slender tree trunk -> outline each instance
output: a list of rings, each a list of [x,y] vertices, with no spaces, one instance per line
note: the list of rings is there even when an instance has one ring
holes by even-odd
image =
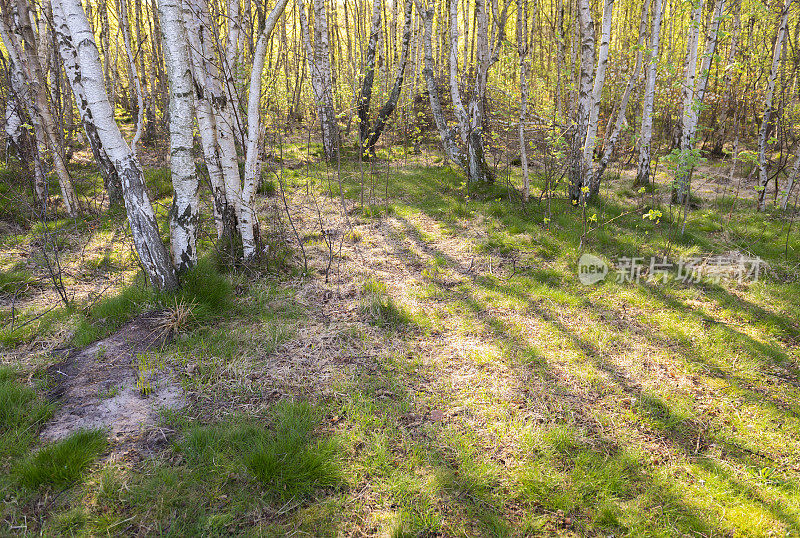
[[[640,77],[642,65],[643,52],[647,36],[647,28],[650,0],[644,0],[642,6],[635,64],[634,70],[628,82],[620,102],[613,128],[606,140],[602,157],[592,176],[593,180],[590,186],[591,190],[591,196],[596,196],[599,192],[602,177],[612,156],[623,127],[626,121],[626,113],[631,94]]]
[[[11,20],[9,8],[4,9],[0,21],[0,36],[5,44],[12,61],[19,70],[25,93],[23,98],[28,107],[28,111],[35,128],[39,130],[37,136],[41,143],[49,147],[54,169],[57,175],[65,209],[69,215],[74,216],[78,214],[78,201],[73,188],[71,177],[67,169],[61,142],[56,133],[56,124],[51,112],[46,82],[37,51],[36,39],[31,26],[31,16],[27,3],[23,0],[17,0],[16,6],[17,16],[15,21]]]
[[[183,15],[180,0],[158,0],[166,64],[170,90],[169,106],[170,156],[171,177],[174,190],[173,204],[170,211],[171,248],[175,267],[179,273],[187,270],[197,264],[197,227],[199,219],[199,182],[192,154],[193,140],[193,123],[192,82],[186,32],[182,21]]]
[[[487,183],[492,181],[492,177],[488,169],[485,158],[483,136],[484,111],[488,79],[488,70],[491,64],[491,53],[489,45],[489,17],[485,0],[475,0],[476,21],[475,34],[476,49],[475,78],[474,92],[469,105],[469,125],[467,146],[468,162],[468,181],[475,183]]]
[[[113,111],[103,84],[103,72],[93,33],[79,0],[53,0],[61,6],[77,56],[81,72],[81,82],[100,137],[121,178],[126,209],[135,247],[142,265],[153,286],[160,290],[171,290],[177,288],[178,282],[168,253],[160,237],[154,211],[145,189],[143,174],[138,162],[125,141],[114,119]]]
[[[412,13],[413,5],[412,0],[405,0],[405,19],[404,24],[400,58],[396,68],[393,86],[388,99],[379,111],[375,122],[370,131],[366,149],[370,155],[374,155],[375,146],[385,127],[388,120],[393,113],[399,100],[403,85],[411,38],[412,20]]]
[[[592,173],[597,134],[597,127],[607,67],[614,4],[614,0],[604,0],[604,7],[602,23],[601,39],[598,54],[597,66],[595,72],[587,131],[583,151],[583,168],[586,172],[582,187],[589,186],[591,194],[593,188],[593,184],[597,183],[597,189],[599,193],[599,182],[595,181]]]
[[[692,171],[692,159],[690,155],[694,149],[700,109],[702,105],[716,46],[718,30],[723,16],[724,0],[717,0],[709,27],[699,79],[696,78],[697,48],[699,37],[700,17],[702,13],[702,0],[697,0],[698,4],[693,12],[687,58],[683,105],[683,116],[681,128],[680,148],[681,152],[677,176],[677,183],[673,191],[672,199],[674,203],[684,205],[690,193],[690,186]]]
[[[239,221],[245,259],[250,259],[256,254],[255,227],[257,222],[254,207],[254,197],[258,181],[260,177],[259,142],[261,134],[260,111],[261,89],[267,43],[278,19],[286,7],[288,0],[279,0],[267,18],[264,27],[260,34],[255,48],[249,88],[248,111],[248,134],[244,180],[241,196],[241,206]]]
[[[24,115],[26,111],[22,103],[25,92],[24,84],[21,80],[21,74],[13,61],[9,60],[7,67],[7,76],[9,83],[9,94],[6,101],[5,126],[5,131],[15,148],[19,159],[23,165],[31,166],[33,174],[33,189],[37,204],[43,215],[47,209],[47,183],[39,152],[39,144],[36,136],[31,137],[25,126]],[[40,129],[35,130],[40,133]]]
[[[517,44],[519,59],[519,82],[521,98],[520,104],[519,129],[520,158],[523,176],[523,199],[527,203],[530,193],[530,183],[528,165],[527,146],[527,142],[525,134],[525,124],[527,115],[528,97],[527,72],[528,39],[527,30],[527,0],[517,0]]]
[[[758,210],[763,211],[766,207],[766,189],[769,179],[767,157],[766,158],[767,136],[773,111],[773,102],[775,85],[783,49],[783,44],[787,30],[789,11],[792,0],[786,0],[774,45],[772,63],[764,99],[764,111],[759,133],[758,148],[759,187],[758,196]]]
[[[299,0],[298,7],[301,29],[306,48],[311,84],[321,126],[324,155],[327,160],[337,160],[339,153],[339,129],[333,103],[333,92],[328,34],[327,16],[324,0],[313,0],[315,37],[312,45],[311,37],[306,15],[304,2]]]
[[[218,240],[223,238],[226,232],[224,220],[228,204],[225,194],[225,182],[217,135],[218,130],[211,100],[216,93],[212,88],[219,85],[210,61],[213,53],[211,48],[207,8],[198,0],[191,0],[184,4],[184,21],[188,39],[195,95],[195,103],[197,123],[213,198],[213,210]]]
[[[795,158],[795,162],[789,177],[786,189],[781,203],[781,207],[783,211],[787,211],[789,200],[795,185],[798,177],[800,174],[800,152],[799,150]]]
[[[239,56],[240,52],[241,26],[240,0],[227,0],[227,7],[226,18],[228,26],[227,42],[224,55],[223,72],[224,89],[227,95],[227,99],[231,101],[230,109],[234,122],[231,126],[236,140],[243,148],[244,144],[244,132],[240,112],[240,103],[238,91],[239,81]]]
[[[129,22],[127,0],[118,0],[118,4],[120,16],[119,22],[120,26],[119,30],[122,32],[124,46],[128,63],[128,68],[133,86],[132,90],[135,90],[137,102],[136,125],[136,129],[132,140],[130,146],[135,157],[137,154],[137,145],[143,134],[143,130],[144,98],[140,79],[131,43],[131,30]]]
[[[83,127],[109,197],[109,202],[113,205],[122,203],[122,188],[119,176],[113,163],[106,152],[94,121],[84,88],[76,51],[73,45],[70,32],[60,3],[54,2],[53,9],[55,28],[59,53],[63,63],[67,79],[72,82],[71,86]]]
[[[595,42],[594,35],[594,27],[589,0],[578,0],[578,22],[580,27],[581,45],[580,63],[581,61],[577,116],[575,130],[572,143],[572,161],[571,165],[569,195],[573,203],[577,203],[583,196],[582,190],[585,173],[586,163],[583,158],[583,150],[588,129],[592,104],[593,79]]]
[[[417,9],[422,19],[424,28],[423,40],[424,52],[424,60],[423,75],[426,82],[432,114],[443,145],[444,152],[452,162],[466,170],[465,161],[463,154],[456,140],[455,130],[449,126],[444,114],[438,89],[435,78],[435,66],[432,42],[434,6],[430,4],[423,5],[421,0],[417,0]],[[460,94],[456,93],[453,97],[454,99]]]
[[[655,94],[655,85],[657,73],[659,53],[659,40],[662,17],[662,0],[653,0],[653,9],[650,48],[646,63],[646,77],[642,118],[640,130],[640,143],[638,169],[635,184],[639,186],[646,186],[650,184],[651,147],[653,122],[653,110]]]
[[[732,69],[726,69],[723,81],[723,100],[719,123],[721,127],[721,131],[714,143],[712,154],[721,155],[727,138],[728,130],[728,120],[731,115],[735,116],[736,112],[737,100],[734,95],[732,80]],[[736,1],[734,6],[733,27],[731,34],[731,40],[726,64],[729,66],[733,65],[738,51],[741,25],[740,12],[741,14],[741,1]]]
[[[367,142],[369,138],[371,130],[371,124],[369,116],[370,105],[375,75],[375,58],[377,45],[381,29],[381,0],[373,0],[373,11],[370,29],[369,41],[367,47],[364,63],[364,72],[361,92],[357,108],[358,112],[360,143],[362,153],[365,152]]]

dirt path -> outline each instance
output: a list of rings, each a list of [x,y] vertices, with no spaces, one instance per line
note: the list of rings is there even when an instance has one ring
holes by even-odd
[[[51,367],[48,371],[57,385],[52,395],[59,401],[58,411],[41,433],[43,440],[54,441],[64,438],[76,430],[100,428],[107,429],[111,440],[120,445],[136,439],[158,423],[160,409],[177,410],[185,405],[182,389],[172,374],[149,353],[163,341],[157,314],[149,313],[138,317],[125,325],[116,333],[81,350],[71,353],[66,360]]]

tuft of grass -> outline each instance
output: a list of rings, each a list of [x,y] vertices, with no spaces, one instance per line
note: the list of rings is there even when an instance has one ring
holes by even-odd
[[[35,489],[42,486],[65,487],[71,485],[79,479],[92,462],[106,449],[107,443],[104,432],[100,430],[82,430],[74,433],[65,439],[45,447],[16,464],[13,469],[13,474],[21,485],[30,489]]]
[[[159,200],[173,196],[173,188],[171,178],[171,172],[169,168],[152,168],[145,171],[145,183],[152,200]]]
[[[34,442],[41,426],[51,415],[53,410],[53,405],[39,398],[34,390],[18,382],[16,373],[12,369],[5,367],[0,369],[0,469],[6,464],[7,460],[19,457],[26,452]]]
[[[14,270],[10,271],[0,271],[0,294],[11,294],[16,293],[34,280],[32,275],[27,270]]]
[[[411,316],[403,309],[397,305],[389,295],[385,284],[375,279],[369,279],[362,285],[362,298],[360,310],[363,317],[372,325],[384,328],[398,328],[407,324],[411,321]]]
[[[314,440],[313,431],[317,418],[312,408],[306,403],[292,403],[284,402],[279,405],[275,417],[275,434],[258,436],[255,444],[245,458],[246,467],[256,478],[269,487],[274,496],[283,501],[292,498],[306,498],[317,489],[332,488],[343,483],[338,457],[339,452],[335,438]]]
[[[267,488],[266,494],[269,498],[283,502],[289,499],[305,499],[318,490],[337,487],[344,483],[339,446],[336,438],[319,438],[313,431],[319,419],[317,412],[307,403],[281,402],[276,405],[271,417],[272,428],[248,422],[197,427],[190,429],[185,438],[178,446],[184,455],[189,466],[202,473],[206,479],[213,481],[243,471],[253,479]]]
[[[264,196],[269,197],[273,197],[277,192],[276,184],[274,180],[270,179],[263,179],[258,187],[257,193]]]
[[[107,336],[137,315],[150,309],[158,308],[168,310],[167,331],[187,327],[190,323],[197,323],[211,320],[221,315],[229,309],[232,303],[233,289],[230,280],[218,271],[211,259],[204,258],[200,260],[196,266],[181,277],[181,289],[176,292],[158,294],[148,284],[143,276],[139,274],[134,284],[124,289],[116,296],[104,298],[91,308],[85,318],[81,321],[70,343],[76,347],[82,347]]]
[[[204,258],[199,260],[197,265],[186,273],[181,280],[181,288],[173,297],[165,296],[161,298],[161,305],[168,305],[175,302],[193,305],[193,318],[198,321],[205,321],[222,314],[231,306],[233,294],[233,287],[229,278],[224,275],[217,269],[213,260],[209,258]]]

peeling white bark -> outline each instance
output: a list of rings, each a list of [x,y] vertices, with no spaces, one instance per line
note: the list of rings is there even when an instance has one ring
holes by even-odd
[[[647,28],[650,0],[643,0],[642,5],[635,65],[633,72],[627,84],[620,103],[613,129],[605,142],[601,159],[597,167],[592,174],[592,181],[590,187],[592,196],[597,196],[602,177],[612,156],[626,119],[626,113],[631,94],[640,77],[642,65],[643,52],[647,35]]]
[[[190,0],[184,3],[184,21],[188,39],[194,87],[196,96],[195,103],[197,122],[214,201],[213,208],[217,237],[222,238],[225,233],[224,217],[228,204],[225,193],[225,177],[223,172],[220,146],[218,140],[218,131],[217,120],[212,103],[214,96],[221,96],[218,71],[212,61],[213,55],[206,0]]]
[[[259,156],[259,141],[261,136],[260,107],[262,78],[268,41],[278,19],[286,7],[288,0],[279,0],[265,21],[265,25],[259,36],[254,53],[249,89],[248,110],[248,130],[244,180],[241,197],[241,206],[239,222],[243,245],[243,255],[247,260],[256,254],[256,246],[254,234],[256,222],[256,214],[254,208],[254,198],[261,171]]]
[[[326,160],[334,160],[338,158],[339,152],[339,130],[333,103],[333,86],[330,61],[330,55],[327,16],[324,0],[313,0],[314,22],[314,38],[313,45],[303,0],[298,0],[298,8],[301,30],[306,49],[307,58],[313,94],[321,126],[323,147]]]
[[[687,160],[689,155],[694,149],[700,109],[703,103],[704,96],[717,42],[718,31],[723,17],[724,0],[717,0],[707,36],[699,78],[696,71],[700,25],[700,20],[702,13],[703,0],[697,0],[692,15],[692,21],[689,34],[683,95],[683,111],[680,142],[681,158],[676,186],[673,192],[673,203],[684,204],[689,195],[692,170]]]
[[[758,198],[758,210],[763,211],[766,207],[766,189],[769,181],[768,166],[766,155],[767,135],[773,111],[773,102],[775,86],[785,37],[787,30],[789,11],[792,0],[786,0],[774,45],[772,62],[763,104],[764,110],[759,133],[758,148],[759,187]]]
[[[591,183],[590,172],[592,168],[593,158],[596,144],[598,120],[607,67],[613,12],[614,0],[604,0],[604,5],[600,46],[598,52],[598,58],[593,85],[586,136],[583,151],[583,160],[587,174],[583,182],[584,186]]]
[[[650,51],[646,62],[647,66],[642,121],[640,129],[640,149],[636,185],[648,185],[650,181],[651,148],[653,119],[652,115],[653,111],[659,51],[659,39],[662,17],[662,0],[653,0],[653,9]]]
[[[578,103],[575,132],[573,142],[569,192],[570,198],[575,203],[584,197],[582,190],[587,164],[583,156],[583,151],[587,135],[592,105],[592,101],[595,41],[594,34],[594,27],[589,0],[578,0],[578,20],[580,31],[580,56],[581,60],[578,93]]]
[[[423,5],[421,0],[417,0],[417,9],[422,19],[424,30],[423,38],[424,56],[424,66],[422,71],[426,82],[432,114],[441,139],[444,151],[450,161],[461,167],[466,171],[466,164],[464,155],[456,141],[456,132],[448,123],[445,117],[434,73],[434,59],[432,42],[433,30],[433,18],[435,10],[433,5]]]
[[[170,155],[171,178],[174,191],[174,198],[170,213],[171,247],[174,265],[179,273],[187,270],[197,264],[197,226],[199,219],[199,183],[192,154],[193,140],[193,123],[192,80],[188,53],[186,32],[183,23],[183,13],[179,0],[157,0],[163,35],[163,44],[170,91],[169,101]]]
[[[86,96],[77,59],[77,52],[74,48],[69,30],[60,3],[55,2],[52,7],[58,48],[67,79],[71,86],[83,127],[102,177],[111,204],[117,204],[122,202],[122,189],[116,169],[107,154],[99,137]]]
[[[524,126],[527,116],[528,96],[527,73],[528,38],[527,33],[527,0],[517,0],[517,42],[519,61],[519,83],[521,95],[519,122],[519,131],[520,157],[523,175],[523,198],[526,203],[530,195],[530,184],[527,151],[527,143]]]
[[[4,6],[0,21],[0,37],[5,45],[10,58],[18,70],[22,83],[22,97],[35,128],[35,133],[40,146],[49,148],[55,170],[57,175],[65,209],[69,215],[74,216],[78,214],[78,201],[73,188],[71,177],[67,169],[60,138],[56,134],[56,125],[50,109],[44,75],[36,48],[36,40],[31,25],[31,16],[26,3],[19,3],[15,6],[20,12],[9,6]]]
[[[114,120],[113,112],[103,82],[103,72],[92,29],[88,22],[80,0],[54,0],[54,4],[59,3],[63,11],[73,44],[77,52],[77,60],[81,70],[81,79],[89,108],[92,113],[99,136],[121,179],[125,204],[134,244],[141,263],[155,289],[170,290],[177,288],[178,282],[166,248],[161,240],[153,208],[145,190],[143,173]]]

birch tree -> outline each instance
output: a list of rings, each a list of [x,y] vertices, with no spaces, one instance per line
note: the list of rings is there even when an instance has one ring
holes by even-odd
[[[36,37],[31,26],[32,15],[26,2],[20,1],[12,6],[4,4],[0,18],[0,36],[15,67],[20,81],[22,81],[22,99],[26,106],[34,126],[34,131],[39,147],[48,147],[58,179],[65,210],[70,216],[78,215],[78,201],[73,188],[71,175],[67,169],[61,141],[57,135],[55,121],[51,111],[45,79],[36,45]]]
[[[590,183],[590,196],[598,196],[602,177],[613,154],[618,140],[626,121],[626,114],[631,95],[640,78],[642,67],[642,60],[647,38],[647,30],[649,10],[651,0],[643,0],[642,5],[634,69],[625,88],[619,106],[613,129],[605,141],[603,148],[603,154],[597,166],[592,173],[592,179]]]
[[[637,173],[635,184],[639,186],[645,186],[650,184],[650,167],[652,158],[651,153],[653,118],[653,112],[655,93],[655,84],[658,70],[659,44],[662,16],[662,0],[653,0],[653,9],[651,29],[650,47],[648,52],[642,118],[639,141],[639,157]]]
[[[257,222],[256,214],[254,208],[254,200],[257,184],[261,174],[259,144],[261,133],[260,112],[261,90],[267,44],[277,21],[286,7],[288,0],[279,0],[268,16],[258,38],[254,53],[250,79],[248,105],[248,124],[247,145],[244,178],[240,201],[241,206],[239,217],[242,234],[244,257],[248,259],[255,255],[255,243],[253,230]]]
[[[798,178],[800,175],[800,152],[799,150],[795,156],[795,162],[789,175],[787,186],[785,190],[781,204],[781,207],[783,211],[787,210],[790,198]]]
[[[81,74],[80,81],[99,136],[120,177],[125,205],[134,245],[143,268],[153,286],[160,290],[171,290],[178,287],[178,282],[167,250],[160,238],[153,208],[145,190],[144,177],[140,166],[114,120],[113,110],[104,86],[104,79],[98,50],[94,38],[94,34],[79,0],[53,0],[54,5],[58,3],[65,22],[64,27],[69,30],[69,36],[76,51]],[[74,78],[70,83],[76,83]]]
[[[230,104],[222,92],[219,71],[213,60],[214,53],[207,0],[188,0],[184,5],[184,21],[189,43],[189,51],[195,95],[195,107],[199,133],[213,198],[213,211],[218,240],[236,234],[235,211],[233,204],[229,206],[226,191],[226,177],[235,174],[238,178],[238,169],[233,131],[233,117],[230,111]],[[228,142],[223,144],[221,140]]]
[[[456,138],[457,134],[455,128],[448,123],[441,103],[441,99],[435,77],[435,62],[432,42],[433,32],[433,21],[435,9],[433,4],[422,4],[422,0],[417,0],[417,9],[423,21],[423,46],[424,64],[422,72],[426,83],[432,115],[446,155],[449,160],[466,170],[466,164],[463,152]],[[452,83],[454,77],[451,76],[451,96],[455,107],[457,101],[460,105],[460,94],[457,83]],[[457,124],[461,126],[465,125],[464,118],[459,118]],[[458,53],[453,51],[451,46],[451,56]],[[459,107],[464,116],[463,106]],[[462,135],[462,140],[465,141],[465,135]]]
[[[699,113],[702,106],[712,63],[715,53],[718,32],[723,16],[725,0],[717,0],[715,6],[706,40],[699,78],[697,76],[697,61],[700,26],[700,19],[702,12],[703,0],[695,0],[687,48],[685,76],[683,94],[683,104],[680,143],[680,154],[676,184],[673,190],[673,202],[677,204],[684,204],[688,200],[692,170],[692,161],[691,154],[695,147]]]
[[[314,26],[314,35],[313,44],[311,36],[303,0],[298,0],[298,10],[302,34],[306,49],[307,61],[314,100],[316,104],[317,113],[321,126],[323,149],[326,160],[336,160],[339,155],[339,130],[333,100],[333,85],[331,69],[327,12],[325,6],[325,0],[313,0]]]
[[[580,31],[580,68],[578,92],[578,106],[572,144],[572,162],[570,172],[569,196],[573,203],[577,203],[583,196],[582,188],[586,170],[586,162],[582,156],[588,130],[592,105],[593,80],[595,43],[594,34],[594,25],[589,0],[578,0],[578,19]]]
[[[144,98],[139,74],[134,55],[133,48],[131,41],[131,30],[129,21],[127,0],[118,0],[119,23],[128,65],[129,76],[132,82],[132,91],[135,91],[137,101],[136,128],[133,138],[130,145],[133,154],[137,155],[137,145],[143,134],[144,110]]]
[[[193,109],[192,94],[193,90],[186,34],[183,22],[183,12],[179,0],[159,0],[158,4],[163,36],[164,50],[170,91],[169,102],[170,158],[171,177],[174,190],[174,198],[170,213],[171,247],[175,267],[179,273],[187,270],[197,264],[197,226],[199,219],[199,183],[192,154],[193,140]]]
[[[404,7],[405,16],[402,36],[400,56],[396,66],[393,85],[388,98],[384,105],[379,109],[376,119],[372,122],[369,115],[369,103],[374,82],[374,63],[375,47],[368,46],[366,63],[367,69],[362,87],[361,98],[358,109],[361,145],[364,152],[369,155],[374,156],[375,146],[385,127],[387,122],[395,110],[402,91],[410,46],[412,30],[412,22],[413,0],[405,0]],[[378,8],[377,25],[376,33],[380,31],[380,11]],[[376,30],[375,17],[373,13],[373,30]],[[380,5],[380,0],[376,0],[376,5]],[[369,84],[369,89],[365,88]]]
[[[52,6],[58,51],[68,80],[72,81],[71,86],[82,125],[100,173],[111,204],[117,204],[122,203],[122,187],[115,167],[104,147],[96,127],[83,85],[81,72],[77,57],[77,52],[74,47],[66,20],[59,2],[54,2]]]
[[[763,115],[759,132],[758,145],[758,168],[759,174],[758,197],[758,208],[760,212],[766,209],[766,190],[769,179],[766,149],[768,144],[767,135],[773,112],[773,102],[776,80],[778,73],[788,23],[789,11],[792,0],[786,0],[774,45],[772,61],[763,104]]]
[[[519,60],[519,70],[520,104],[519,127],[518,133],[520,148],[520,158],[523,175],[523,199],[527,203],[530,193],[530,183],[528,166],[527,147],[527,142],[525,134],[525,124],[527,116],[528,96],[527,71],[528,40],[527,29],[528,7],[527,0],[517,0],[517,25],[516,29],[517,37],[517,45]]]
[[[592,173],[592,164],[596,143],[598,118],[607,68],[614,0],[604,0],[604,6],[602,24],[601,38],[591,96],[591,101],[586,135],[583,150],[583,160],[582,169],[586,171],[581,188],[583,192],[587,186],[592,193],[594,183],[599,192],[599,182]]]
[[[451,0],[450,9],[449,88],[461,144],[456,141],[456,131],[449,126],[442,107],[436,80],[432,40],[435,6],[417,3],[417,8],[421,15],[425,26],[424,39],[424,54],[425,66],[422,72],[427,84],[431,110],[442,142],[449,159],[463,168],[470,183],[486,183],[494,180],[485,160],[483,134],[489,70],[497,61],[506,26],[508,2],[500,13],[495,12],[493,39],[491,44],[488,9],[484,0],[475,0],[475,61],[470,70],[475,76],[468,108],[464,107],[459,87],[460,77],[458,61],[459,40],[458,19],[458,0]]]
[[[5,122],[4,129],[21,162],[32,167],[33,175],[33,189],[37,204],[43,214],[47,208],[47,181],[36,138],[30,136],[29,132],[25,127],[27,116],[26,109],[22,104],[23,86],[20,75],[13,62],[9,60],[6,66],[9,89],[6,99]]]

